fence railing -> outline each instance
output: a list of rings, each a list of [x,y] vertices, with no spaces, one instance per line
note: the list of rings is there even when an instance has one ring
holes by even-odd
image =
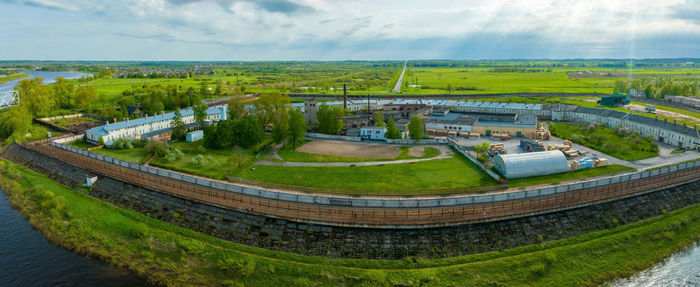
[[[336,140],[348,141],[359,142],[361,141],[361,137],[344,136],[340,135],[330,135],[318,133],[306,133],[305,136],[307,137],[319,139]]]
[[[315,194],[305,194],[250,187],[215,180],[211,180],[199,177],[124,161],[51,141],[50,146],[73,153],[140,172],[146,173],[229,192],[277,200],[323,205],[363,207],[404,208],[427,207],[442,207],[474,204],[493,203],[517,199],[525,199],[579,191],[586,189],[602,187],[613,184],[630,182],[668,174],[693,168],[700,167],[700,161],[682,163],[653,170],[632,173],[550,187],[490,194],[464,194],[449,196],[423,196],[419,198],[379,197],[355,197],[339,195]]]

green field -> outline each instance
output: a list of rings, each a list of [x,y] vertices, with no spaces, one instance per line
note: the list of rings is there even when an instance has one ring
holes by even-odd
[[[100,154],[125,161],[141,164],[145,162],[148,158],[147,159],[147,154],[143,148],[123,149],[112,149],[103,147],[98,149],[93,150],[94,153]],[[76,147],[80,148],[80,143]]]
[[[25,73],[17,73],[19,74],[7,75],[0,75],[0,84],[2,84],[6,83],[10,81],[16,80],[24,78],[29,77],[29,75]]]
[[[0,159],[0,186],[14,207],[18,208],[34,227],[53,242],[76,252],[101,259],[115,266],[126,268],[158,285],[237,286],[595,286],[616,278],[628,276],[649,267],[700,239],[700,205],[695,205],[646,220],[576,237],[495,252],[441,259],[406,258],[401,260],[330,259],[273,251],[237,244],[181,228],[95,199],[81,192],[71,190],[25,168]],[[612,227],[617,221],[611,218]]]
[[[455,158],[447,159],[439,159],[406,164],[392,164],[372,166],[337,167],[294,167],[255,165],[255,170],[242,170],[236,177],[262,182],[315,190],[321,190],[326,193],[358,194],[375,195],[413,195],[447,193],[454,193],[471,188],[497,184],[496,182],[463,156],[455,154]]]
[[[507,182],[509,187],[522,187],[541,184],[556,184],[570,180],[581,179],[604,175],[611,175],[617,173],[628,171],[635,171],[634,168],[618,165],[607,165],[609,166],[598,167],[556,174],[508,180]]]
[[[614,157],[625,160],[632,161],[654,157],[658,156],[658,145],[649,139],[645,138],[634,132],[624,133],[617,132],[612,128],[601,126],[594,128],[584,125],[572,125],[564,123],[549,122],[549,128],[553,135],[560,137],[596,150]]]
[[[410,147],[400,147],[401,151],[397,157],[388,159],[386,158],[360,158],[337,156],[332,155],[316,154],[294,151],[286,147],[278,152],[278,155],[288,162],[358,162],[381,161],[388,161],[410,159],[432,158],[440,155],[440,151],[436,148],[432,147],[425,147],[423,156],[419,157],[410,156],[409,151]]]
[[[610,93],[614,79],[568,79],[566,71],[520,73],[490,72],[490,68],[411,68],[405,79],[411,84],[416,84],[424,86],[423,88],[408,88],[403,91],[409,93],[447,93],[446,88],[449,83],[456,88],[453,93],[471,94],[490,93],[534,93],[538,92],[545,93],[559,92],[564,93]],[[462,87],[466,90],[458,90]]]

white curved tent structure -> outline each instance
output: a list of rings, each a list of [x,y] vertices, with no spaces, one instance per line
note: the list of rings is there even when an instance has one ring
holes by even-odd
[[[566,172],[569,170],[567,160],[564,154],[557,149],[552,151],[537,152],[507,155],[497,155],[494,161],[494,167],[507,179],[521,178],[534,176],[538,176]]]

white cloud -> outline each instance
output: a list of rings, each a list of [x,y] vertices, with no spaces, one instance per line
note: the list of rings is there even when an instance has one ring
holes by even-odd
[[[61,17],[51,14],[52,22],[32,23],[18,15],[18,29],[53,29],[56,34],[79,38],[67,31],[84,35],[84,41],[98,36],[89,33],[101,33],[125,41],[129,38],[141,41],[147,40],[164,43],[162,49],[168,49],[170,45],[185,45],[210,46],[221,51],[218,55],[227,55],[232,51],[246,51],[253,46],[261,59],[272,53],[277,56],[298,55],[306,49],[309,56],[334,53],[334,57],[354,58],[346,51],[371,50],[383,55],[389,55],[398,46],[410,43],[418,49],[432,49],[434,55],[448,53],[450,48],[467,47],[478,44],[485,49],[498,49],[520,40],[539,45],[560,55],[556,49],[587,49],[591,52],[611,53],[634,41],[669,35],[700,36],[700,21],[687,11],[698,10],[695,0],[634,0],[542,1],[536,0],[514,1],[501,0],[457,1],[406,1],[262,0],[137,0],[101,2],[97,1],[37,0],[13,1],[0,0],[26,7],[52,8],[57,13],[81,11],[81,15],[73,17]],[[410,48],[403,46],[404,57],[411,57]]]

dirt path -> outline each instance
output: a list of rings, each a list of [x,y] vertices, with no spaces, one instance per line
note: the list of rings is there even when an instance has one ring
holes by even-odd
[[[425,147],[421,146],[414,146],[409,149],[409,156],[418,157],[423,157],[425,152]]]

